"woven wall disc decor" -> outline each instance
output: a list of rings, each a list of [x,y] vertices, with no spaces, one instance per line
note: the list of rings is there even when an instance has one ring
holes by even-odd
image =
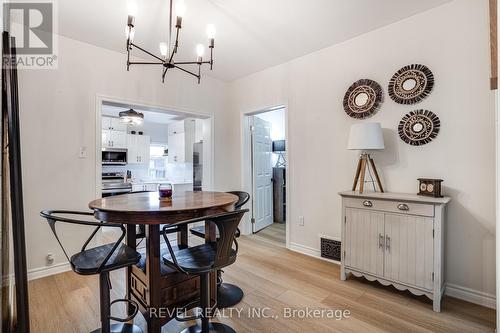
[[[420,146],[430,142],[438,135],[440,128],[440,119],[433,112],[426,110],[415,110],[417,111],[412,111],[403,117],[399,124],[398,129],[399,135],[402,140],[407,143],[414,146]]]
[[[432,91],[434,84],[434,78],[433,74],[429,68],[420,64],[413,64],[404,67],[397,71],[390,80],[388,88],[390,97],[397,103],[402,104],[415,104],[426,98]]]
[[[379,108],[383,98],[383,94],[382,87],[375,81],[368,79],[361,79],[351,85],[344,96],[343,104],[345,112],[351,117],[359,119],[364,119],[375,113]]]

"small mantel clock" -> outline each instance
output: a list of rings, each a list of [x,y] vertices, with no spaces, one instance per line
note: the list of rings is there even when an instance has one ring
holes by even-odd
[[[443,197],[441,194],[441,184],[444,180],[440,179],[419,178],[419,190],[418,195],[428,196],[433,197],[440,198],[438,197]]]

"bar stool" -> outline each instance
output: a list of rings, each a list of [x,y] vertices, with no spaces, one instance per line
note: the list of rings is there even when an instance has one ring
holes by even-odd
[[[217,274],[218,279],[217,288],[217,308],[226,308],[231,307],[239,303],[243,299],[244,293],[242,289],[237,286],[233,284],[223,282],[222,275],[223,271],[218,269]],[[250,198],[250,196],[247,192],[239,191],[230,191],[226,193],[235,194],[239,198],[235,205],[235,209],[238,210],[242,208],[246,204]],[[191,228],[190,232],[194,235],[205,239],[205,226],[204,225]],[[240,235],[240,231],[238,227],[236,235],[237,239]]]
[[[231,333],[235,332],[230,326],[220,323],[210,322],[210,317],[216,305],[211,306],[210,287],[210,273],[221,269],[235,262],[238,249],[238,245],[235,236],[239,224],[243,216],[249,210],[236,210],[236,211],[209,216],[199,218],[180,222],[172,225],[185,225],[196,222],[203,221],[209,221],[215,224],[218,230],[219,234],[217,241],[174,251],[167,236],[168,230],[167,225],[163,229],[163,236],[169,252],[163,256],[163,260],[166,265],[182,273],[189,275],[198,275],[200,278],[200,297],[199,304],[201,308],[201,314],[197,315],[181,317],[176,316],[176,320],[184,322],[197,319],[201,319],[201,325],[197,324],[183,330],[183,333]],[[233,250],[233,244],[236,246]]]
[[[100,310],[101,328],[93,331],[90,333],[144,333],[138,326],[132,324],[126,323],[134,318],[138,311],[139,307],[135,301],[127,299],[117,299],[111,302],[110,297],[111,282],[109,276],[110,271],[133,265],[139,262],[140,258],[140,254],[133,249],[122,243],[126,232],[124,226],[120,224],[103,222],[89,221],[89,217],[93,217],[93,212],[80,212],[61,210],[45,210],[39,214],[46,219],[56,239],[61,247],[71,266],[74,272],[81,275],[90,275],[99,274],[100,300]],[[82,246],[81,251],[69,257],[65,249],[62,244],[56,231],[56,222],[95,227],[90,236]],[[88,249],[87,246],[101,227],[107,227],[118,228],[123,232],[118,240],[114,243],[104,245]],[[111,316],[111,306],[119,302],[129,302],[134,308],[131,315],[126,318],[119,318]],[[110,320],[117,321],[121,323],[111,325]],[[67,217],[69,216],[78,217],[79,219]]]

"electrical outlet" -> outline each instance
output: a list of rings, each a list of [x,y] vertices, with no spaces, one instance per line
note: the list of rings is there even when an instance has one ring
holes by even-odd
[[[49,252],[46,257],[47,264],[50,265],[54,263],[54,254],[50,252]]]
[[[304,216],[299,216],[299,226],[304,226]]]

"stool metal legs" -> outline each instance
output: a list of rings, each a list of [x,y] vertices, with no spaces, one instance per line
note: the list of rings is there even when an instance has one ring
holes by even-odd
[[[204,273],[200,275],[200,306],[202,310],[201,325],[197,324],[183,330],[182,333],[236,333],[230,326],[220,323],[210,322],[211,311],[210,292],[210,273]]]
[[[110,292],[111,287],[109,277],[109,272],[101,272],[99,275],[100,301],[100,310],[101,328],[95,330],[90,333],[144,333],[138,326],[132,324],[124,323],[115,324],[111,325],[110,320],[111,315],[110,313],[111,309]]]
[[[243,290],[237,286],[233,284],[223,282],[222,275],[223,271],[218,269],[217,274],[217,307],[220,309],[232,307],[240,303],[244,296]]]

